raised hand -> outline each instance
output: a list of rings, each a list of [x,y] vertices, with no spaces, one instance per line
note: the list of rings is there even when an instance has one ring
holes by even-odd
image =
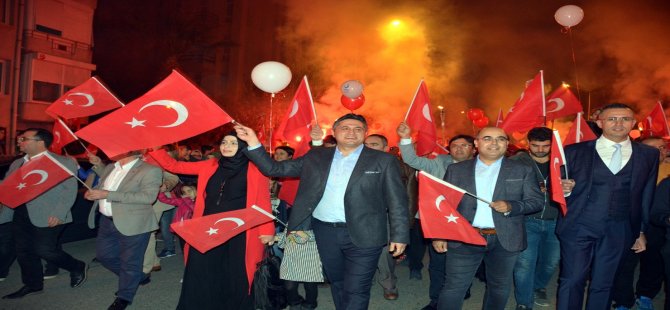
[[[405,122],[401,122],[397,128],[396,132],[401,139],[411,138],[411,128]]]
[[[253,147],[260,144],[260,142],[254,130],[239,123],[235,123],[234,130],[236,131],[237,135],[238,138],[246,142],[250,146],[248,147]]]

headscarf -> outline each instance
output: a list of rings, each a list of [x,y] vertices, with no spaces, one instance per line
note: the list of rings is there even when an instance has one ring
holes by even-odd
[[[231,157],[226,157],[222,156],[218,161],[218,168],[208,181],[206,188],[205,205],[215,205],[217,202],[226,180],[240,172],[244,168],[246,167],[249,161],[244,152],[247,147],[247,143],[239,139],[234,131],[223,136],[232,136],[236,138],[238,142],[238,151]]]

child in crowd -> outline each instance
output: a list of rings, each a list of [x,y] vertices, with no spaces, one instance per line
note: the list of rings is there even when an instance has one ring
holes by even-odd
[[[176,211],[172,222],[178,222],[189,219],[191,218],[193,213],[197,191],[195,186],[185,185],[181,187],[181,195],[182,196],[178,197],[174,194],[170,195],[174,198],[168,197],[162,190],[158,196],[158,200],[164,203],[176,206]],[[183,250],[185,245],[185,241],[180,237],[180,244]]]
[[[316,284],[324,281],[321,262],[312,230],[306,230],[302,231],[293,231],[287,234],[281,231],[276,237],[279,246],[285,249],[280,269],[280,278],[284,280],[287,296],[287,300],[291,310],[299,309],[303,310],[314,309],[317,307],[318,288]],[[298,292],[298,284],[302,282],[305,290],[305,298],[301,297]]]

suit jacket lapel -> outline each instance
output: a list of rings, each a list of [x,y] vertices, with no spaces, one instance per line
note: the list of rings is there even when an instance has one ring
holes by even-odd
[[[367,149],[364,146],[354,168],[350,177],[349,181],[347,185],[347,193],[350,187],[362,178],[366,168],[372,166],[374,156],[372,151]]]

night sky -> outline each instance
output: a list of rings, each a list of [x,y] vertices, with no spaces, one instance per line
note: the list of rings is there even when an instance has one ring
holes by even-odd
[[[563,82],[570,84],[575,94],[578,77],[582,104],[587,108],[590,96],[592,109],[617,100],[636,106],[640,115],[646,115],[656,101],[670,99],[670,48],[669,31],[670,1],[654,0],[630,1],[617,0],[565,1],[492,1],[320,1],[286,0],[286,9],[277,11],[286,21],[277,25],[275,40],[282,48],[281,59],[262,59],[282,61],[293,70],[293,83],[279,96],[273,112],[283,116],[286,105],[302,75],[308,74],[317,106],[319,122],[328,123],[346,111],[339,103],[341,82],[351,79],[360,80],[365,86],[366,103],[358,112],[368,116],[380,131],[392,137],[395,127],[404,115],[421,78],[426,80],[434,109],[438,105],[446,106],[449,133],[470,130],[470,125],[460,112],[474,107],[483,108],[490,119],[495,119],[499,108],[509,109],[523,89],[525,81],[531,79],[540,70],[544,70],[547,91],[556,88]],[[126,101],[139,96],[168,74],[171,68],[179,65],[174,58],[200,39],[205,40],[211,25],[206,22],[195,23],[179,9],[180,0],[117,1],[99,1],[95,19],[95,62],[98,66],[97,74]],[[568,32],[554,20],[554,12],[565,4],[575,4],[584,9],[584,20]],[[253,109],[267,110],[266,100],[261,91],[250,86],[247,105]],[[238,78],[238,83],[251,84],[249,72]],[[401,22],[394,28],[391,23],[395,20]],[[261,4],[252,10],[266,9]],[[268,58],[278,53],[268,51]]]

